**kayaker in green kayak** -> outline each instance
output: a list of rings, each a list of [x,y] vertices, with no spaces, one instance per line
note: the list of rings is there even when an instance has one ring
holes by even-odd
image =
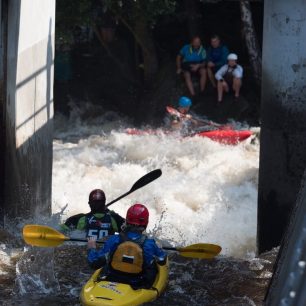
[[[127,210],[126,222],[120,235],[111,235],[100,250],[96,249],[96,239],[92,236],[88,241],[88,254],[87,258],[90,266],[95,269],[104,267],[100,276],[100,280],[106,280],[116,282],[129,284],[134,288],[151,288],[157,274],[157,268],[156,263],[161,265],[166,264],[167,259],[167,255],[163,249],[158,247],[154,239],[148,237],[143,233],[148,225],[149,217],[149,211],[143,204],[135,204]]]
[[[116,213],[107,209],[105,206],[106,199],[105,194],[102,189],[94,189],[89,195],[89,199],[88,203],[90,207],[90,212],[86,214],[80,214],[72,216],[66,220],[66,222],[61,226],[63,231],[80,230],[86,231],[86,237],[94,237],[99,240],[110,235],[112,235],[116,232],[121,232],[121,228],[125,221],[126,220]]]

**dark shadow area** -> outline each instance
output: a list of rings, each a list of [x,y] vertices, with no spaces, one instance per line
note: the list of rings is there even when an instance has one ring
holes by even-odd
[[[15,151],[10,147],[10,153],[7,157],[6,164],[9,165],[10,172],[6,181],[11,183],[6,185],[6,198],[4,210],[6,217],[14,217],[25,218],[39,216],[48,216],[51,212],[51,187],[52,169],[50,166],[52,159],[52,139],[53,119],[51,119]]]
[[[64,9],[64,1],[58,1],[57,14],[57,32],[55,66],[55,110],[68,115],[70,111],[69,102],[73,101],[80,104],[86,101],[103,106],[106,109],[127,115],[135,119],[136,123],[160,123],[165,113],[164,105],[175,104],[179,96],[188,93],[183,80],[176,75],[175,58],[181,47],[190,41],[190,30],[188,18],[183,1],[177,1],[176,14],[166,14],[157,18],[151,31],[158,61],[158,71],[154,82],[145,83],[144,52],[134,31],[130,29],[125,20],[110,13],[93,14],[93,7],[98,11],[99,7],[94,6],[86,12],[86,17],[90,17],[94,26],[84,26],[80,20],[81,16],[77,22],[66,29],[70,38],[66,39],[61,29],[64,24],[69,22],[61,17]],[[211,34],[218,33],[231,52],[239,53],[239,62],[245,70],[240,103],[232,103],[231,98],[227,99],[221,107],[215,108],[216,92],[208,83],[204,96],[197,96],[195,100],[196,111],[212,119],[223,122],[230,118],[238,120],[245,120],[253,124],[258,124],[260,103],[260,89],[255,85],[249,61],[248,52],[245,44],[240,14],[239,1],[222,1],[215,3],[202,3],[197,0],[199,9],[196,15],[198,33],[201,37],[205,48],[209,45]],[[251,8],[259,42],[262,42],[263,12],[263,2],[251,2]]]
[[[6,85],[7,63],[7,35],[8,19],[7,21],[8,13],[8,4],[7,0],[3,0],[0,4],[0,225],[2,222],[2,213],[4,198],[4,194],[5,172],[5,135],[6,131],[5,124],[5,113],[6,91]]]

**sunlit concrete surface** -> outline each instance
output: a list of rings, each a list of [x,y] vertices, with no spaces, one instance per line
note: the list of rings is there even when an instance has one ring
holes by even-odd
[[[55,30],[55,0],[8,1],[7,58],[7,70],[6,121],[6,140],[7,144],[6,157],[6,184],[5,188],[6,198],[4,213],[8,215],[21,217],[50,212],[51,194],[52,147],[53,91],[54,36]]]

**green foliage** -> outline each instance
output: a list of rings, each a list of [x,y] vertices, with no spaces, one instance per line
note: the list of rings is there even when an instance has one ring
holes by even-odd
[[[61,41],[61,43],[65,43],[69,45],[72,44],[72,32],[75,26],[88,26],[91,21],[91,14],[92,0],[56,0],[56,38],[57,42]]]
[[[127,19],[131,25],[136,19],[140,17],[146,20],[147,24],[150,26],[154,26],[156,23],[159,17],[166,15],[170,15],[174,13],[176,9],[177,1],[173,0],[103,0],[104,7],[115,13]]]
[[[88,0],[57,0],[56,6],[57,12],[56,18],[56,22],[59,27],[71,28],[77,25],[84,25],[90,23],[90,13],[92,1]]]
[[[99,23],[103,17],[103,13],[109,11],[113,15],[124,18],[132,27],[138,18],[142,18],[149,27],[154,27],[158,20],[161,16],[170,15],[175,13],[177,2],[176,0],[57,0],[56,7],[56,40],[58,44],[65,44],[69,45],[73,44],[73,29],[77,26],[89,26],[93,23],[97,22]]]

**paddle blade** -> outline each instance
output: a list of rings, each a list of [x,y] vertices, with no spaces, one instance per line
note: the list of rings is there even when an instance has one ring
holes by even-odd
[[[177,250],[180,254],[181,256],[185,257],[203,259],[211,259],[218,255],[221,251],[222,249],[220,246],[212,244],[208,244],[198,243],[200,244],[195,244],[187,246],[188,247],[177,248]]]
[[[142,177],[137,181],[134,184],[129,192],[130,193],[140,188],[141,188],[146,185],[158,178],[162,175],[162,172],[159,168],[148,173]]]
[[[69,240],[69,238],[54,229],[47,226],[39,225],[25,225],[23,229],[23,235],[24,241],[28,244],[33,246],[46,247],[55,247],[62,244],[64,241]]]

